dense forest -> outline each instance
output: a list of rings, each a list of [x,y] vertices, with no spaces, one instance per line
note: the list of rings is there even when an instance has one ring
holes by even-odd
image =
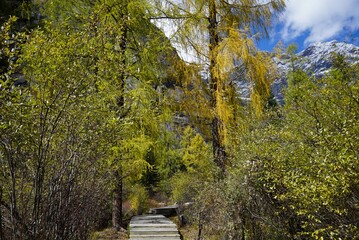
[[[144,213],[155,203],[193,203],[192,207],[184,211],[187,226],[196,232],[197,239],[358,239],[359,232],[359,66],[348,62],[343,55],[332,55],[332,70],[320,79],[295,67],[296,57],[293,46],[287,50],[292,66],[284,96],[284,105],[273,101],[270,84],[279,76],[271,57],[285,50],[279,46],[273,54],[256,50],[256,39],[267,36],[273,18],[285,10],[284,0],[261,1],[257,0],[190,0],[180,1],[158,0],[5,0],[0,3],[0,239],[90,239],[93,232],[112,226],[116,229],[126,228],[131,216]],[[251,99],[244,101],[234,83],[234,78],[249,81],[251,88]],[[182,59],[175,45],[195,56],[196,61],[188,62]],[[170,40],[162,29],[164,25],[173,26],[173,35]]]

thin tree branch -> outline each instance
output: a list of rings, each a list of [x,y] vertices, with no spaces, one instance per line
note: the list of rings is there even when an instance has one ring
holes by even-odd
[[[233,3],[229,3],[229,2],[225,0],[221,0],[223,3],[229,6],[236,8],[243,8],[252,9],[266,7],[273,4],[274,2],[275,1],[270,1],[266,3],[262,4],[254,5],[242,5]]]

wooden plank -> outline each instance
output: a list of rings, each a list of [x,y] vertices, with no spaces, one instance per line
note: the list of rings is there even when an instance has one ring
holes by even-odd
[[[176,216],[178,213],[179,206],[178,205],[174,205],[172,206],[168,206],[155,208],[151,208],[149,212],[152,214],[165,215],[163,216],[169,217]]]
[[[139,216],[132,217],[129,227],[130,231],[130,240],[145,240],[149,239],[168,240],[180,240],[180,236],[176,225],[169,219],[162,215],[143,215]]]

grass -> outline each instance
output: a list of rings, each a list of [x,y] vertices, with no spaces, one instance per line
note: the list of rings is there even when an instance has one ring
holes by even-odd
[[[123,229],[124,230],[117,231],[112,228],[108,228],[101,231],[95,232],[91,235],[90,240],[127,240],[129,239],[127,231]]]

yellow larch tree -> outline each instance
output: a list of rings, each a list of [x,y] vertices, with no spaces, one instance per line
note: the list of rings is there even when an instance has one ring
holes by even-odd
[[[274,15],[284,10],[285,0],[273,0],[269,1],[257,0],[185,0],[177,1],[163,0],[156,2],[158,11],[155,19],[163,25],[172,26],[172,31],[171,39],[184,54],[188,60],[200,65],[207,73],[209,80],[207,87],[208,95],[207,103],[210,109],[211,116],[210,120],[214,160],[221,171],[225,172],[227,161],[227,152],[226,147],[228,128],[234,120],[233,101],[234,90],[233,79],[234,69],[243,69],[242,78],[251,82],[252,88],[251,103],[256,113],[260,114],[266,101],[270,95],[270,83],[274,76],[271,62],[269,56],[258,51],[255,45],[255,40],[268,35],[268,29],[271,25],[271,20]]]

